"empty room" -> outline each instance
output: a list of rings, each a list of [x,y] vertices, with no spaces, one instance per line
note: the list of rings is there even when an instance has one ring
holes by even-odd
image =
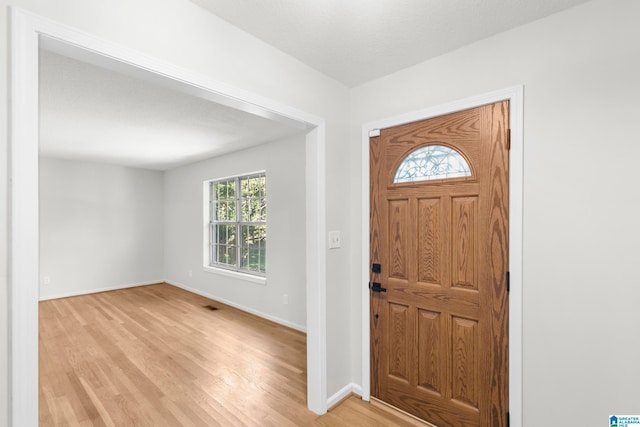
[[[640,203],[635,172],[640,150],[635,123],[640,115],[640,1],[598,0],[356,2],[184,0],[149,1],[0,0],[0,74],[5,82],[0,91],[2,253],[0,271],[0,426],[73,425],[380,425],[490,426],[597,425],[639,417],[640,346],[635,338],[640,324],[637,213]]]
[[[300,129],[154,84],[144,80],[42,49],[39,54],[40,80],[40,317],[40,425],[52,425],[93,423],[175,425],[248,424],[281,423],[282,417],[295,415],[295,405],[306,413],[305,276],[305,138]],[[292,402],[279,410],[267,397]],[[246,411],[262,401],[263,411]],[[181,366],[171,374],[169,366]],[[242,316],[243,311],[258,315]],[[190,343],[181,339],[191,335]]]

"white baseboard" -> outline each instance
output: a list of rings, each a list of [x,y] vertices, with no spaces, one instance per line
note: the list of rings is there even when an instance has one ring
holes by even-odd
[[[257,316],[296,330],[306,333],[306,327],[294,323],[259,311],[225,299],[204,291],[190,287],[181,283],[169,280],[165,280],[166,283],[196,294],[215,300],[230,306]]]
[[[120,285],[116,285],[100,288],[86,290],[72,291],[64,293],[42,296],[39,297],[39,301],[43,301],[48,300],[64,298],[97,293],[116,290],[129,288],[156,284],[163,283],[165,280],[156,280]]]
[[[359,396],[362,396],[362,387],[354,383],[349,383],[333,395],[327,399],[327,407],[329,409],[338,403],[350,394],[353,393]]]

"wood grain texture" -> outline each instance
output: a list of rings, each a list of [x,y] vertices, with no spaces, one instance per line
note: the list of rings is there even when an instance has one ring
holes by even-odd
[[[453,351],[452,363],[453,373],[453,389],[452,399],[468,404],[474,408],[478,407],[479,395],[478,385],[479,369],[479,351],[478,347],[479,341],[478,321],[452,316],[452,329]]]
[[[39,417],[41,426],[299,426],[407,426],[411,424],[392,414],[374,407],[355,396],[350,397],[321,417],[306,409],[306,339],[304,334],[166,284],[160,284],[42,302],[40,308],[40,401]],[[206,305],[214,305],[219,310],[211,311]]]
[[[371,145],[371,260],[381,264],[383,272],[375,279],[388,289],[386,294],[371,294],[372,396],[440,426],[504,426],[508,409],[508,301],[504,277],[508,267],[508,150],[505,142],[508,120],[508,102],[502,102],[383,130]],[[457,150],[469,163],[472,173],[469,177],[393,184],[393,177],[400,162],[412,151],[431,144],[443,145]],[[399,356],[408,357],[408,362],[398,363]],[[401,318],[396,307],[406,307]]]
[[[420,356],[418,359],[418,386],[434,392],[441,396],[443,388],[443,357],[446,356],[445,347],[446,343],[442,341],[443,335],[443,315],[439,313],[427,310],[419,309],[418,318],[418,353]]]
[[[388,312],[389,326],[389,345],[388,368],[388,374],[405,381],[409,381],[410,357],[410,346],[408,330],[409,326],[409,314],[407,306],[398,304],[389,304]]]
[[[440,198],[425,199],[418,199],[418,225],[419,223],[418,234],[419,273],[418,280],[422,282],[427,282],[433,284],[442,285],[441,271],[442,271],[441,256],[443,252],[442,232],[442,204]]]
[[[491,178],[490,184],[485,187],[483,197],[485,201],[482,210],[487,219],[488,234],[485,248],[488,255],[484,257],[486,276],[487,292],[483,295],[485,305],[491,308],[486,320],[489,325],[485,330],[481,339],[489,339],[492,344],[485,363],[492,367],[484,372],[483,382],[489,385],[487,392],[488,397],[484,402],[487,406],[480,409],[484,416],[481,421],[485,425],[506,425],[508,408],[508,368],[509,364],[508,345],[508,295],[506,289],[506,274],[509,264],[508,256],[509,240],[509,158],[507,141],[509,102],[506,101],[486,106],[482,111],[483,137],[483,157],[487,159]]]
[[[389,275],[395,278],[408,279],[409,275],[408,260],[407,258],[409,254],[408,248],[410,244],[410,236],[408,235],[409,221],[409,204],[408,200],[390,200],[388,203],[388,210],[387,217],[389,220],[388,233],[389,239],[389,246],[388,253],[390,257],[390,261],[389,265],[390,269]]]
[[[458,197],[452,198],[452,211],[453,217],[451,222],[452,230],[451,238],[452,246],[452,268],[453,280],[451,284],[454,287],[459,287],[471,289],[477,289],[477,281],[478,237],[477,233],[478,221],[477,208],[478,210],[478,199],[475,197]]]
[[[382,258],[380,252],[380,232],[383,228],[380,223],[380,209],[385,207],[381,205],[379,188],[381,184],[381,180],[382,168],[380,168],[380,137],[371,137],[370,142],[370,233],[369,239],[370,243],[370,263],[380,263]],[[375,373],[382,369],[382,364],[380,358],[381,353],[379,350],[380,343],[379,338],[383,336],[382,331],[383,325],[379,320],[381,315],[381,311],[385,309],[386,305],[384,301],[386,297],[381,293],[370,292],[370,351],[371,355],[370,368],[370,373],[372,380],[376,378]],[[370,282],[381,282],[384,278],[388,276],[388,272],[381,274],[372,272],[370,278]],[[380,396],[379,382],[374,381],[371,381],[371,395]]]

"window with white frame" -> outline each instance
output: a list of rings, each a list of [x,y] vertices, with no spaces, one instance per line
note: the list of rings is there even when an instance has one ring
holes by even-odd
[[[264,172],[221,179],[209,182],[209,266],[216,267],[262,276],[266,275],[266,261],[267,217],[266,176]]]

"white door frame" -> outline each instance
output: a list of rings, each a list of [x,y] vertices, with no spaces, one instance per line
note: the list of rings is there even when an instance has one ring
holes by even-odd
[[[321,118],[261,96],[190,71],[20,9],[11,8],[10,149],[9,278],[10,348],[9,361],[10,425],[24,427],[36,427],[38,423],[38,318],[39,272],[38,149],[39,142],[38,51],[42,42],[77,56],[86,56],[89,61],[100,62],[101,58],[111,68],[124,64],[129,73],[142,73],[148,78],[183,91],[274,120],[282,121],[306,130],[306,245],[307,386],[307,400],[309,409],[318,414],[324,414],[327,408],[326,385],[326,315],[325,188],[325,121]]]
[[[522,426],[522,283],[523,239],[523,119],[524,87],[520,85],[478,96],[468,98],[418,111],[363,124],[361,153],[362,159],[362,210],[361,214],[362,228],[362,251],[361,272],[363,280],[361,297],[362,305],[362,386],[364,400],[370,400],[371,379],[370,374],[370,338],[369,291],[368,284],[370,273],[369,245],[370,227],[370,193],[369,136],[370,132],[430,118],[505,100],[510,100],[510,113],[511,147],[509,154],[509,262],[510,279],[509,308],[509,406],[511,426],[518,427]]]

